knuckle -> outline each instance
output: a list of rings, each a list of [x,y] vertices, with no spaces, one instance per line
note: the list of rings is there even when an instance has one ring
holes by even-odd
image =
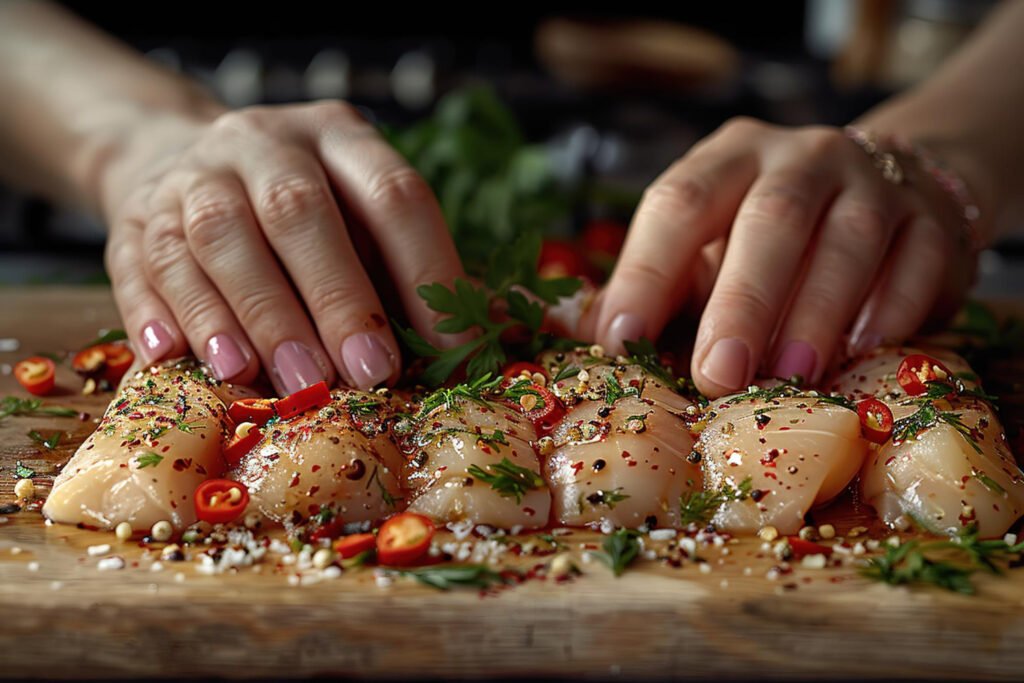
[[[665,292],[675,284],[676,278],[673,274],[660,266],[649,262],[632,260],[621,263],[616,269],[615,278],[621,282],[629,282],[640,286],[649,291],[660,291]]]
[[[355,283],[337,278],[322,279],[310,288],[306,302],[312,311],[323,312],[348,309],[356,303],[364,304],[371,299],[364,290]]]
[[[860,203],[850,205],[840,210],[834,218],[837,227],[844,237],[846,242],[854,246],[858,252],[863,251],[866,246],[870,246],[874,250],[883,247],[888,240],[890,222],[885,214],[878,208],[867,204]]]
[[[311,105],[311,109],[316,124],[321,125],[331,123],[364,121],[363,116],[356,107],[342,100],[322,100]]]
[[[211,126],[211,130],[219,133],[250,134],[261,130],[266,109],[262,107],[247,107],[241,109],[233,110],[223,113],[214,120]]]
[[[811,222],[813,202],[808,194],[802,188],[802,182],[798,181],[782,182],[752,191],[746,200],[743,212],[748,219],[753,219],[785,232],[800,230]]]
[[[232,307],[237,315],[240,322],[246,327],[266,326],[271,321],[278,320],[277,312],[280,307],[281,300],[270,290],[265,287],[254,287],[250,285],[238,293],[237,298],[233,300]]]
[[[698,215],[707,209],[711,201],[711,190],[707,183],[696,177],[687,177],[668,179],[656,183],[644,191],[641,207],[649,212],[670,217]]]
[[[373,181],[370,190],[369,197],[372,202],[391,207],[407,205],[420,205],[433,202],[434,198],[432,190],[423,178],[413,168],[406,166],[399,166],[383,172]]]
[[[721,125],[716,133],[723,135],[737,135],[744,136],[760,132],[768,126],[760,121],[751,117],[743,116],[737,116],[731,118]]]
[[[154,224],[148,231],[147,235],[144,265],[146,271],[150,278],[158,287],[169,281],[172,275],[182,262],[182,254],[185,248],[183,235],[170,222]]]
[[[223,309],[219,302],[209,295],[205,296],[196,290],[175,292],[175,296],[181,301],[187,301],[189,305],[183,305],[174,307],[176,317],[186,335],[193,336],[204,336],[203,332],[215,326],[217,321],[223,318]]]
[[[241,198],[225,194],[221,196],[202,196],[187,202],[184,208],[183,225],[185,235],[190,245],[198,251],[217,250],[229,237],[235,233],[239,225],[245,221],[246,207],[245,202]]]
[[[807,154],[814,159],[832,157],[841,150],[851,146],[849,142],[845,139],[845,135],[838,129],[825,126],[811,126],[804,129],[801,133],[807,146]]]
[[[324,211],[331,197],[323,184],[314,179],[303,176],[291,176],[276,181],[268,186],[259,196],[257,202],[257,210],[263,218],[267,228],[277,235],[290,229],[298,221]]]
[[[771,306],[759,289],[749,283],[736,283],[734,284],[721,284],[718,291],[713,294],[714,304],[709,303],[708,310],[722,311],[735,321],[748,321],[756,326],[766,327],[773,315]]]

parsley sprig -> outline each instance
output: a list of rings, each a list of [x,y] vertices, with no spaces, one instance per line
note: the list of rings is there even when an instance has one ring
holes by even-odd
[[[621,576],[625,570],[639,555],[640,549],[639,532],[629,529],[621,528],[609,535],[602,544],[603,551],[597,552],[590,552],[592,556],[608,566],[616,577]]]
[[[513,580],[509,577],[482,565],[453,565],[449,566],[431,566],[414,569],[396,571],[398,575],[412,578],[425,585],[444,591],[460,587],[468,587],[486,589],[499,585],[505,585]]]
[[[697,491],[690,492],[680,497],[680,520],[682,524],[704,524],[709,522],[723,505],[730,502],[747,500],[752,491],[752,479],[748,476],[736,488],[726,482],[719,490]]]
[[[53,450],[59,444],[63,434],[62,432],[56,432],[48,437],[44,437],[36,430],[32,430],[28,432],[28,437],[35,442],[40,444],[49,450]]]
[[[503,497],[515,497],[517,505],[522,502],[522,498],[527,491],[544,487],[544,479],[537,473],[527,468],[518,466],[506,457],[499,463],[488,465],[486,470],[474,464],[467,469],[467,473],[473,477],[489,485]]]
[[[73,417],[79,414],[78,410],[56,406],[43,406],[41,399],[27,399],[14,396],[6,396],[0,403],[0,419],[10,416],[24,416],[47,415],[66,417]]]
[[[518,325],[525,326],[531,332],[530,355],[539,351],[547,340],[540,330],[544,315],[543,304],[527,297],[524,290],[546,304],[556,304],[560,297],[571,296],[582,285],[577,278],[541,278],[537,271],[541,242],[539,234],[531,231],[520,236],[508,248],[496,251],[492,256],[481,287],[465,279],[456,279],[452,287],[437,283],[419,286],[416,291],[431,309],[447,316],[434,326],[438,332],[452,334],[473,331],[479,333],[477,337],[456,347],[443,350],[433,346],[414,330],[396,326],[403,341],[417,355],[433,359],[420,378],[424,383],[433,386],[441,384],[465,361],[467,375],[473,382],[489,373],[496,374],[507,357],[500,337],[505,331]],[[500,310],[505,313],[501,319],[494,313]]]
[[[1001,539],[991,540],[980,539],[976,526],[971,526],[951,540],[924,542],[917,539],[910,540],[896,547],[887,547],[883,555],[870,559],[862,574],[870,579],[894,585],[911,584],[933,585],[948,590],[964,594],[974,594],[975,589],[970,576],[981,569],[997,575],[1003,573],[999,563],[1024,550],[1024,542],[1011,546]]]

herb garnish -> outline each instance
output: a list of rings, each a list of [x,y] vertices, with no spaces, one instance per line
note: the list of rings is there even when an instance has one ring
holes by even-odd
[[[968,443],[976,452],[981,453],[982,451],[975,438],[972,430],[963,423],[959,413],[939,410],[931,402],[922,404],[916,412],[909,416],[896,421],[893,426],[892,437],[894,445],[916,438],[923,432],[941,422],[948,424],[961,434]]]
[[[522,291],[528,291],[543,302],[554,304],[562,297],[572,295],[582,284],[580,280],[573,278],[542,279],[537,271],[541,240],[539,235],[532,231],[522,235],[507,248],[496,251],[485,274],[485,286],[478,286],[464,279],[456,279],[452,288],[436,283],[419,286],[416,291],[431,309],[447,315],[434,327],[440,333],[459,333],[476,329],[480,334],[476,338],[450,349],[437,349],[413,330],[396,327],[405,344],[417,355],[434,359],[420,378],[428,385],[439,385],[467,359],[466,372],[471,381],[497,372],[507,357],[500,338],[504,331],[517,325],[524,325],[532,334],[531,348],[538,352],[544,340],[540,329],[545,311],[541,304],[528,298]],[[493,320],[491,314],[496,305],[504,310],[505,320]]]
[[[487,405],[487,401],[484,397],[492,394],[505,379],[499,375],[493,379],[489,373],[470,382],[458,384],[450,388],[442,388],[435,391],[424,398],[417,413],[416,417],[423,417],[442,407],[446,411],[454,408],[459,398]]]
[[[894,585],[909,584],[929,584],[964,594],[972,594],[976,591],[969,577],[977,571],[983,569],[995,574],[1003,573],[997,562],[1024,551],[1024,542],[1011,546],[1002,540],[980,540],[976,525],[963,530],[955,539],[927,542],[910,540],[896,547],[886,547],[884,555],[870,559],[862,574],[870,579]],[[967,562],[957,562],[928,556],[938,553],[949,555],[964,554]]]
[[[617,378],[613,375],[609,374],[606,378],[606,390],[604,399],[606,403],[610,405],[627,396],[640,397],[641,391],[638,387],[632,386],[623,387]]]
[[[399,570],[395,573],[401,576],[410,577],[425,585],[445,591],[458,587],[469,587],[487,589],[497,585],[504,585],[512,582],[509,577],[482,565],[454,565],[452,566],[430,566],[407,570]]]
[[[642,338],[637,341],[624,341],[624,345],[629,355],[629,362],[638,365],[648,373],[670,388],[677,388],[677,382],[672,373],[662,362],[654,344],[648,338]]]
[[[27,434],[32,440],[43,445],[46,449],[51,450],[55,448],[59,443],[63,435],[63,432],[57,432],[45,438],[36,430],[32,430]]]
[[[14,396],[6,396],[0,403],[0,419],[13,415],[18,416],[45,415],[51,415],[65,417],[74,417],[79,415],[79,411],[73,409],[55,406],[43,406],[41,399],[25,399]]]
[[[160,464],[164,458],[163,456],[153,452],[148,452],[136,458],[138,469],[142,469],[148,467],[154,467]]]
[[[631,495],[620,493],[623,489],[621,486],[611,490],[600,490],[586,496],[585,499],[594,506],[602,505],[606,506],[610,509],[614,509],[618,503],[630,498]]]
[[[690,492],[680,497],[680,521],[684,524],[696,523],[701,524],[709,522],[723,505],[730,502],[747,500],[752,491],[752,477],[747,477],[735,488],[727,482],[719,490],[699,491]]]
[[[17,461],[15,465],[15,476],[19,479],[31,479],[36,476],[36,472],[32,469],[23,465],[21,461]]]
[[[353,396],[344,404],[346,409],[353,415],[366,416],[376,415],[378,410],[383,405],[379,401],[372,399],[359,399]]]
[[[97,345],[121,341],[127,340],[128,336],[124,330],[115,328],[108,330],[102,332],[100,336],[81,347],[83,350]]]
[[[375,466],[371,475],[367,482],[366,489],[368,490],[371,483],[376,482],[378,488],[382,499],[390,508],[395,508],[398,501],[403,500],[403,498],[399,497],[397,498],[388,491],[381,480],[379,474],[379,466]]]
[[[488,465],[486,469],[490,470],[491,474],[475,464],[467,468],[467,473],[473,477],[488,484],[503,497],[515,497],[517,505],[521,503],[523,495],[529,490],[538,489],[544,487],[544,480],[539,474],[529,469],[517,465],[505,457],[500,463]]]
[[[621,528],[609,535],[602,544],[603,552],[591,552],[592,556],[608,566],[616,577],[621,576],[627,566],[631,564],[638,556],[640,551],[639,532],[629,529]]]

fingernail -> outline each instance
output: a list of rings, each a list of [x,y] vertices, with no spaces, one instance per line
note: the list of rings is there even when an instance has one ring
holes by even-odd
[[[174,339],[169,327],[160,320],[152,320],[143,327],[142,337],[145,348],[144,357],[147,363],[151,363],[166,356],[172,349],[174,345]]]
[[[644,321],[637,314],[626,312],[615,316],[610,324],[606,335],[609,353],[620,353],[625,351],[623,341],[636,341],[643,336],[645,329]]]
[[[725,338],[717,341],[705,357],[700,367],[701,373],[712,382],[726,389],[740,389],[746,385],[750,360],[750,352],[746,343],[737,338]]]
[[[226,334],[218,334],[209,339],[206,346],[206,360],[210,365],[216,378],[223,381],[239,375],[248,365],[249,357],[235,341],[232,337]]]
[[[860,355],[872,350],[882,344],[883,338],[879,334],[868,331],[858,331],[852,338],[848,346],[849,355]]]
[[[281,343],[275,350],[273,356],[275,370],[283,386],[288,393],[293,393],[311,385],[326,379],[324,372],[316,362],[310,350],[303,344],[293,341]]]
[[[385,381],[397,367],[397,359],[380,336],[375,333],[359,333],[349,337],[342,342],[341,353],[343,362],[354,384],[361,389],[368,389]]]
[[[787,379],[798,376],[808,383],[816,380],[815,374],[817,363],[817,353],[813,347],[804,341],[791,341],[786,344],[775,365],[773,375],[778,378]]]

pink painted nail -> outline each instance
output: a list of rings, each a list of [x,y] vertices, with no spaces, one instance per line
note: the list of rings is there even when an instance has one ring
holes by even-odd
[[[609,347],[607,351],[612,354],[625,352],[623,341],[636,341],[644,335],[645,325],[641,317],[634,313],[626,312],[617,314],[609,326],[606,337]]]
[[[726,389],[733,390],[743,388],[748,380],[748,370],[750,363],[750,351],[745,342],[737,338],[725,338],[717,341],[705,357],[700,367],[701,373],[712,382]]]
[[[368,389],[387,380],[398,367],[397,359],[380,336],[375,333],[359,333],[349,337],[342,342],[341,353],[343,362],[354,384],[361,389]]]
[[[162,358],[171,352],[174,346],[174,339],[169,326],[159,320],[151,320],[143,327],[142,338],[145,348],[143,355],[146,362],[151,363]]]
[[[210,364],[216,378],[220,380],[227,380],[236,376],[245,370],[248,364],[249,357],[230,335],[224,334],[212,336],[208,341],[206,347],[206,359]]]
[[[786,344],[775,365],[773,375],[779,378],[788,379],[798,375],[803,381],[813,383],[816,379],[817,353],[811,345],[802,341],[791,341]]]
[[[854,356],[866,353],[881,345],[883,340],[880,334],[863,330],[854,333],[848,346],[848,351],[850,355]]]
[[[326,379],[326,375],[314,358],[310,350],[303,344],[293,341],[280,343],[274,352],[273,359],[275,371],[285,390],[290,394]]]

